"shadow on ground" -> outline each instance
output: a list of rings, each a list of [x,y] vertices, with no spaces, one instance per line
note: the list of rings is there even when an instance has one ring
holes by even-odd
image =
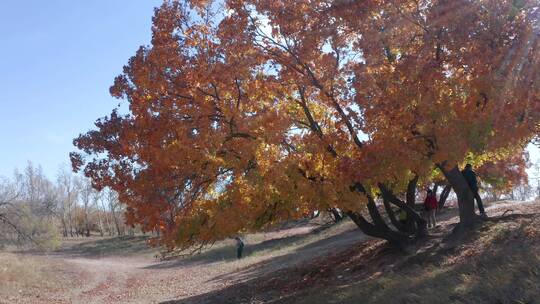
[[[319,246],[325,246],[334,242],[348,242],[353,239],[362,237],[357,229],[353,230],[314,242],[310,242],[311,238],[317,238],[321,230],[317,230],[305,233],[278,238],[267,240],[254,244],[246,244],[244,251],[244,259],[265,254],[269,252],[275,252],[296,245],[300,246],[299,250],[307,251],[315,249]],[[199,254],[194,255],[166,262],[156,264],[146,267],[150,269],[159,269],[180,267],[189,264],[209,264],[223,262],[229,262],[237,260],[236,253],[236,247],[232,240],[230,244],[208,249]]]
[[[219,262],[233,261],[237,259],[236,247],[231,240],[229,244],[221,244],[218,246],[208,248],[204,250],[201,253],[178,258],[173,260],[152,265],[147,267],[149,269],[159,269],[180,267],[189,264],[209,264]],[[278,250],[302,241],[311,235],[311,233],[307,233],[303,234],[295,235],[268,240],[253,245],[247,244],[243,252],[244,257],[257,254],[264,251],[271,250]]]
[[[214,279],[229,286],[220,290],[180,300],[166,302],[162,304],[252,303],[424,303],[535,303],[540,290],[540,221],[537,213],[494,217],[481,224],[477,229],[458,238],[446,238],[453,226],[452,220],[432,232],[431,237],[416,245],[412,254],[399,253],[388,247],[382,241],[370,240],[352,246],[348,249],[332,252],[332,242],[345,237],[349,232],[309,244],[285,255],[266,260]],[[293,264],[294,259],[305,251],[315,250],[325,246],[330,250],[307,263]],[[280,271],[270,271],[275,264],[284,265]]]
[[[221,303],[265,303],[280,297],[283,292],[305,289],[311,282],[303,281],[303,277],[318,276],[319,272],[313,272],[314,268],[302,262],[309,259],[311,264],[314,259],[316,264],[324,255],[324,260],[332,260],[333,256],[340,256],[339,250],[345,247],[364,247],[365,237],[357,230],[343,232],[339,234],[302,245],[294,251],[240,268],[235,272],[215,277],[212,282],[232,284],[230,287],[202,295],[176,301],[162,302],[168,304]],[[288,287],[290,282],[296,283]]]
[[[53,254],[71,255],[72,256],[88,258],[96,258],[108,256],[123,256],[147,254],[150,255],[158,251],[157,250],[148,246],[147,243],[150,237],[146,236],[124,236],[120,237],[84,241],[72,243],[73,244],[68,243],[54,252]]]

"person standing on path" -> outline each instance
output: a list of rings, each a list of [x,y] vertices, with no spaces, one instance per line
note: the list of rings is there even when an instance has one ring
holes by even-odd
[[[467,182],[473,194],[479,209],[480,215],[481,217],[486,218],[487,216],[485,212],[485,211],[482,200],[479,194],[479,190],[477,176],[475,172],[473,171],[472,166],[471,164],[467,164],[462,172],[462,174]]]
[[[428,225],[428,228],[437,226],[436,225],[436,219],[435,214],[437,207],[437,200],[435,195],[431,189],[427,189],[427,195],[424,202],[424,208],[425,208]]]
[[[241,259],[243,254],[243,250],[245,245],[243,241],[242,241],[240,237],[235,237],[236,244],[237,248],[237,259]]]

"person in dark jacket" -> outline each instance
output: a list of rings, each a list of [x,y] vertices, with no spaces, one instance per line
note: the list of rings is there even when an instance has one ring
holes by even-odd
[[[245,244],[244,243],[241,239],[240,237],[235,237],[236,244],[237,248],[237,259],[241,259],[242,257]]]
[[[480,214],[483,217],[487,217],[483,204],[482,200],[479,194],[479,190],[477,176],[475,172],[473,171],[472,166],[471,164],[467,164],[462,172],[462,174],[467,182],[472,192],[477,203]]]

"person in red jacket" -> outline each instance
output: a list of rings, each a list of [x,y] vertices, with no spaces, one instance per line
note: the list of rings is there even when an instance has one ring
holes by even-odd
[[[434,192],[430,189],[428,189],[426,199],[425,197],[424,205],[426,213],[428,225],[428,227],[435,227],[436,225],[436,221],[435,214],[437,207],[438,204],[436,196]]]

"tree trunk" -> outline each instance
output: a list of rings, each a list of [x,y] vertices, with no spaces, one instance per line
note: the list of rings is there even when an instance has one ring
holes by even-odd
[[[104,202],[102,202],[102,208],[104,211],[105,223],[108,231],[108,235],[112,237],[113,231],[110,220],[110,212],[108,212],[106,206]]]
[[[383,183],[378,185],[381,192],[384,197],[391,203],[404,210],[407,212],[408,225],[406,228],[409,233],[414,233],[419,238],[427,235],[427,222],[423,219],[421,215],[416,212],[413,207],[406,203],[402,201],[393,194]]]
[[[103,223],[101,215],[101,210],[100,210],[98,205],[96,204],[98,211],[97,209],[98,223],[98,230],[99,228],[100,236],[102,237],[104,236],[103,227]]]
[[[409,236],[404,233],[390,229],[380,214],[374,200],[360,183],[356,183],[353,188],[356,191],[366,196],[368,200],[367,206],[369,214],[372,219],[373,223],[368,222],[359,212],[349,211],[346,213],[361,230],[367,235],[374,237],[385,239],[393,246],[400,249],[404,249],[409,244],[410,240]]]
[[[118,237],[119,236],[123,235],[122,234],[122,232],[121,232],[117,217],[114,215],[113,214],[116,229]]]
[[[119,223],[117,215],[115,203],[111,200],[110,202],[109,200],[109,205],[112,215],[113,219],[116,229],[118,236],[121,236],[122,234]]]
[[[439,204],[438,208],[440,209],[444,208],[444,206],[450,193],[452,189],[451,185],[446,185],[443,189],[439,198]]]
[[[411,208],[414,210],[416,202],[416,198],[417,186],[419,178],[419,176],[415,174],[414,176],[409,182],[407,186],[406,199],[406,204]],[[415,224],[415,220],[409,216],[407,218],[406,229],[409,231],[415,231],[416,229]],[[390,198],[390,201],[396,201],[397,197],[394,198],[396,199]],[[426,227],[426,235],[427,233],[427,225]],[[421,234],[423,235],[424,233],[422,230]],[[424,229],[421,227],[417,227],[422,229]],[[392,192],[392,196],[394,196],[393,194]]]
[[[113,218],[117,233],[118,236],[121,236],[122,235],[121,232],[117,216],[116,217],[116,213],[113,207],[112,212],[112,214]]]
[[[74,235],[73,231],[74,231],[73,225],[73,221],[71,211],[71,209],[68,214],[68,219],[69,225],[70,235],[73,239]]]
[[[397,219],[390,203],[384,196],[383,199],[383,203],[387,214],[393,226],[400,231],[408,234],[407,227],[404,225]]]
[[[359,228],[362,232],[369,236],[384,239],[388,241],[391,245],[397,248],[401,249],[405,248],[409,241],[408,237],[404,234],[399,234],[393,231],[388,229],[388,230],[370,223],[358,212],[349,211],[345,213],[351,218],[351,219]]]
[[[454,190],[457,196],[458,202],[460,221],[460,226],[463,228],[467,228],[471,227],[475,223],[476,217],[474,210],[474,197],[472,192],[467,182],[460,171],[457,165],[448,170],[444,164],[438,164],[439,169],[441,170],[448,181]]]
[[[407,205],[408,205],[413,208],[414,208],[416,200],[416,196],[417,184],[419,179],[419,175],[415,175],[413,179],[410,180],[407,186],[406,201]]]
[[[334,222],[336,223],[340,222],[343,218],[343,216],[340,211],[336,208],[329,208],[328,210],[332,215]]]
[[[61,222],[63,231],[61,232],[63,232],[63,236],[66,237],[68,236],[68,232],[66,223],[64,214],[62,214],[61,218]]]
[[[85,207],[85,226],[86,234],[85,232],[86,237],[90,237],[90,227],[89,222],[87,209]]]

